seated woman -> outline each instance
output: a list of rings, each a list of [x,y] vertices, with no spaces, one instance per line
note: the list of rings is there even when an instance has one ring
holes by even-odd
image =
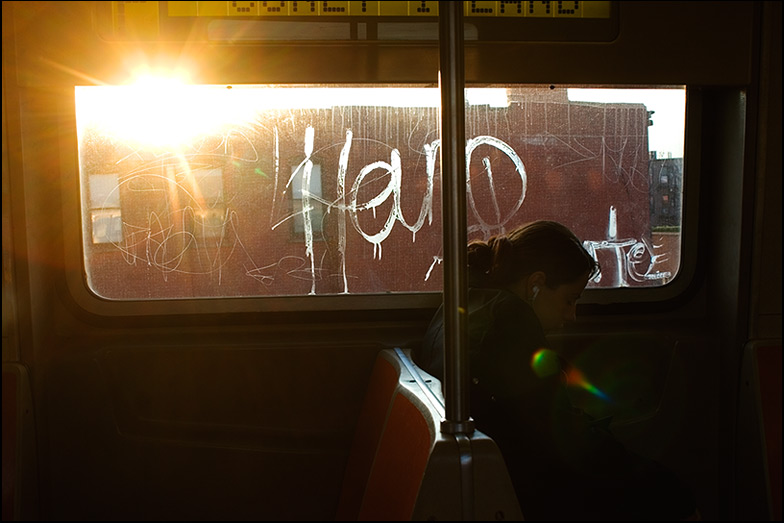
[[[471,381],[471,412],[476,428],[494,439],[503,454],[523,512],[527,520],[676,520],[693,518],[696,513],[693,496],[671,472],[656,463],[627,451],[609,432],[605,423],[598,422],[570,404],[566,391],[566,363],[548,348],[545,333],[575,319],[576,303],[590,278],[597,274],[599,266],[569,229],[555,222],[537,221],[486,241],[468,244],[469,293],[469,350]],[[421,347],[414,351],[413,359],[420,367],[443,381],[444,323],[442,307],[432,321]]]

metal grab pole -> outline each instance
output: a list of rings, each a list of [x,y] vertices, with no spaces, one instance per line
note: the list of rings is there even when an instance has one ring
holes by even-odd
[[[443,240],[444,256],[444,381],[446,396],[446,417],[441,426],[442,432],[453,434],[474,432],[473,423],[469,416],[467,322],[466,229],[466,189],[463,24],[463,2],[439,1],[439,84],[441,97],[440,118]]]

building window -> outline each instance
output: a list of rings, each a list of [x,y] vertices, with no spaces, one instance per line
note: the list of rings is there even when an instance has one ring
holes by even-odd
[[[194,224],[194,232],[198,239],[214,239],[223,237],[227,218],[227,209],[224,201],[223,178],[223,168],[200,168],[192,171],[191,175],[193,179],[192,186],[194,190],[193,198]]]
[[[123,227],[118,178],[117,174],[94,174],[89,176],[89,196],[90,208],[89,212],[93,244],[116,244],[121,242],[123,238]]]
[[[315,234],[317,239],[321,239],[323,223],[323,211],[321,177],[321,165],[314,163],[310,168],[310,173],[307,182],[304,176],[306,168],[305,161],[291,168],[292,174],[290,189],[292,203],[293,229],[294,237],[302,239],[308,234]]]

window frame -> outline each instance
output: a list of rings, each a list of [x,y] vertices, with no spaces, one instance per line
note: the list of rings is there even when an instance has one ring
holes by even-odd
[[[94,293],[88,284],[84,260],[84,245],[81,240],[77,260],[74,255],[75,249],[67,250],[67,286],[71,295],[82,308],[92,314],[111,317],[128,316],[166,316],[194,314],[310,311],[432,309],[440,305],[442,292],[414,292],[359,294],[181,298],[171,299],[106,299]],[[699,152],[701,101],[698,91],[686,85],[685,136],[681,220],[681,259],[680,268],[674,278],[665,285],[654,287],[616,288],[587,288],[578,307],[583,311],[621,307],[633,304],[646,308],[661,308],[679,298],[693,283],[696,267],[696,241],[684,241],[684,238],[696,238],[698,221]],[[81,194],[80,177],[75,121],[75,101],[72,97],[64,111],[72,117],[64,137],[63,150],[70,159],[64,162],[64,178],[75,184],[65,194]],[[64,202],[67,216],[63,226],[83,230],[81,203],[77,195],[76,201]],[[632,88],[637,86],[624,85],[619,87]]]

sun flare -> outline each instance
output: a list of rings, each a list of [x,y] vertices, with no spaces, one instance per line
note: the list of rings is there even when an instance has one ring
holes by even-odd
[[[219,134],[237,126],[250,123],[265,111],[272,111],[360,106],[407,107],[438,107],[440,103],[439,89],[434,87],[346,87],[247,85],[192,85],[181,79],[144,75],[131,85],[109,86],[76,86],[75,96],[80,139],[86,129],[93,129],[106,136],[137,145],[172,149],[185,147],[201,136]],[[504,107],[508,106],[507,89],[471,89],[466,91],[466,103]]]
[[[243,96],[238,96],[225,86],[199,85],[189,85],[179,80],[156,77],[141,77],[134,85],[76,87],[76,105],[80,131],[92,127],[117,139],[142,145],[169,148],[184,146],[203,135],[218,133],[223,126],[240,124],[253,116]]]

